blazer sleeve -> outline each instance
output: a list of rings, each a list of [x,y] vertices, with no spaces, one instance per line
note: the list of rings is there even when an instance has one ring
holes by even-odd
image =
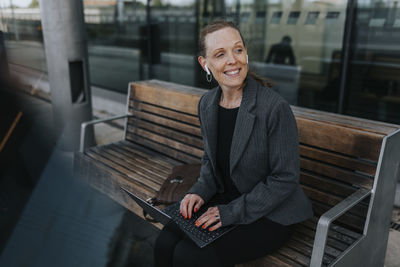
[[[205,148],[204,153],[202,159],[199,179],[197,181],[188,192],[188,194],[197,194],[203,199],[205,203],[209,201],[217,192],[217,187],[212,166],[211,162]],[[204,98],[204,94],[200,100],[198,106],[198,113],[203,140],[204,141],[205,136],[201,118],[202,101]],[[205,143],[207,142],[202,142]]]
[[[299,185],[299,162],[298,133],[295,119],[289,105],[285,101],[281,101],[276,104],[267,120],[268,142],[268,154],[269,162],[266,162],[271,170],[268,176],[258,182],[250,192],[241,195],[240,197],[225,205],[218,205],[222,224],[223,226],[233,224],[248,224],[266,215],[278,207],[296,190]],[[260,169],[263,166],[253,166]]]

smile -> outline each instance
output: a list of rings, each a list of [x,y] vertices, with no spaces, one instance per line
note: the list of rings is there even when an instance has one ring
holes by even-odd
[[[224,72],[224,74],[232,76],[233,75],[235,75],[239,73],[240,71],[240,69],[235,69],[237,70],[233,70]]]

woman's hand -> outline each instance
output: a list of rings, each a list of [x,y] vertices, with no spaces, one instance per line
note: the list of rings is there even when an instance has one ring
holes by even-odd
[[[209,228],[209,231],[213,231],[221,227],[222,225],[222,223],[220,221],[220,214],[218,208],[219,207],[210,207],[204,214],[197,219],[195,224],[196,224],[197,227],[202,226],[203,229],[205,229],[209,226],[213,224],[215,224],[213,226]]]
[[[204,201],[199,195],[195,194],[187,194],[183,199],[180,204],[180,212],[185,219],[188,218],[190,219],[192,215],[193,209],[195,213],[196,212],[197,212],[204,203]]]

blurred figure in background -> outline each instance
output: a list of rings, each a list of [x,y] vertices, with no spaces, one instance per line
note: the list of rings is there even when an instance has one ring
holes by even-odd
[[[269,52],[266,62],[269,63],[277,64],[290,65],[296,65],[295,59],[292,47],[291,46],[291,42],[292,40],[290,36],[287,35],[282,38],[281,42],[273,45],[272,46]]]

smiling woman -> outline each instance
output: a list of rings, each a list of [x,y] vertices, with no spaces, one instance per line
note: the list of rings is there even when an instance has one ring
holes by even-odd
[[[205,204],[210,207],[194,222],[196,226],[212,232],[221,227],[237,224],[239,226],[203,248],[197,247],[172,221],[166,225],[156,240],[155,253],[155,266],[230,266],[258,258],[268,254],[282,246],[290,237],[296,224],[312,216],[311,204],[299,185],[299,157],[296,121],[287,102],[267,86],[265,81],[249,73],[247,51],[244,40],[238,29],[232,22],[218,20],[205,27],[200,36],[200,51],[198,60],[208,78],[212,73],[219,86],[205,94],[200,100],[198,113],[204,142],[204,154],[199,178],[180,203],[180,211],[183,217],[189,219]]]
[[[207,50],[205,56],[200,55],[198,59],[200,64],[203,68],[207,65],[216,80],[221,87],[224,93],[221,100],[224,100],[224,106],[234,103],[238,106],[241,104],[237,100],[241,98],[244,81],[248,73],[247,60],[247,51],[240,35],[236,29],[232,28],[224,28],[207,35],[205,39]]]

